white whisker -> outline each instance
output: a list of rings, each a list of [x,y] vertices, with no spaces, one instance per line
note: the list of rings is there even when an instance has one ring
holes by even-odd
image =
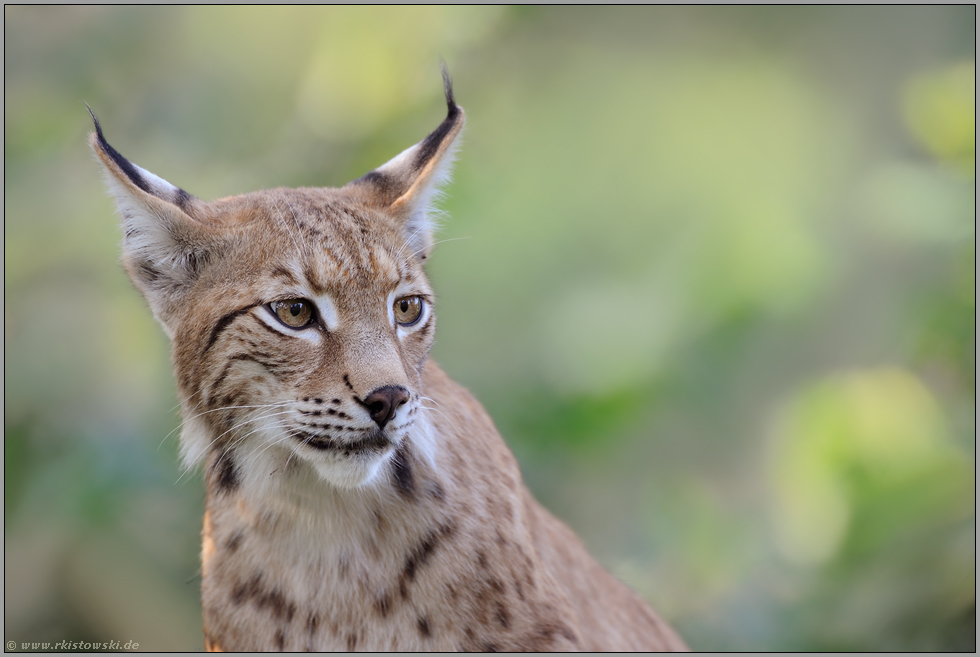
[[[287,208],[290,212],[293,222],[297,229],[299,233],[301,241],[303,241],[306,248],[307,254],[312,253],[309,244],[306,240],[294,211],[288,201],[284,200]]]
[[[411,254],[410,258],[427,249],[432,248],[437,245],[448,242],[462,240],[470,239],[470,236],[466,236],[464,237],[450,238],[437,241],[430,245],[424,247],[418,250]]]
[[[406,240],[396,253],[396,258],[402,255],[404,249],[408,247],[411,242],[411,240],[426,228],[424,224],[423,226],[414,231]]]
[[[439,409],[423,406],[424,410],[435,412],[440,414],[453,428],[459,434],[459,430],[449,417]]]
[[[182,419],[180,423],[163,438],[158,446],[158,450],[169,437],[178,430],[182,428],[188,422],[204,415],[222,411],[246,408],[268,408],[286,406],[294,402],[286,401],[272,404],[246,405],[226,406],[205,411],[186,418]],[[196,408],[204,401],[200,401],[195,407]]]
[[[293,412],[291,409],[283,412],[271,413],[254,417],[247,417],[236,424],[216,437],[205,447],[205,451],[209,450],[218,440],[227,434],[252,422],[257,422],[261,420],[276,416],[287,415]],[[177,481],[176,483],[180,481],[185,471]],[[237,444],[241,441],[239,441],[232,444]]]
[[[275,208],[278,216],[294,244],[294,245],[301,262],[303,259],[303,252],[300,248],[293,232],[286,221],[284,216],[279,207],[279,202],[278,198],[274,198]],[[293,216],[295,222],[295,214]],[[297,223],[297,229],[299,228]]]

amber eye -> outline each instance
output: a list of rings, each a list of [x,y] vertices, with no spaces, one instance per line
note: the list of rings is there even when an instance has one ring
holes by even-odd
[[[313,318],[313,308],[311,302],[304,299],[285,299],[287,300],[277,301],[270,304],[272,309],[280,321],[290,328],[302,328],[310,324]]]
[[[423,301],[421,297],[417,296],[405,297],[395,300],[393,307],[395,320],[399,325],[406,326],[412,325],[418,321],[422,314],[423,306]]]

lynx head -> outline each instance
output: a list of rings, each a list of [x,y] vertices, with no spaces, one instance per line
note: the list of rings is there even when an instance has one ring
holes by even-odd
[[[435,333],[434,296],[422,266],[433,245],[432,201],[446,177],[464,120],[444,71],[448,115],[435,131],[379,168],[341,188],[274,189],[205,202],[128,161],[107,143],[97,119],[91,144],[104,167],[124,228],[123,261],[127,272],[168,334],[184,420],[181,447],[186,466],[207,461],[209,482],[220,489],[238,486],[244,477],[268,477],[273,467],[287,473],[307,467],[338,489],[368,485],[386,467],[397,476],[400,451],[413,449],[425,456],[427,445],[420,376]]]

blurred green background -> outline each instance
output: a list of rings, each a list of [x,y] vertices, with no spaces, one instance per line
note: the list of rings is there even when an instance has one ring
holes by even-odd
[[[440,299],[436,360],[483,401],[517,455],[534,494],[581,535],[597,559],[648,599],[698,650],[975,650],[975,7],[265,8],[7,7],[5,11],[4,433],[5,641],[134,640],[147,650],[201,649],[198,562],[202,485],[198,474],[180,476],[174,433],[178,420],[166,338],[119,266],[120,230],[86,139],[91,127],[83,102],[96,110],[112,143],[135,162],[206,200],[272,186],[340,185],[378,165],[428,133],[444,117],[437,58],[445,57],[469,119],[441,236],[429,270]]]

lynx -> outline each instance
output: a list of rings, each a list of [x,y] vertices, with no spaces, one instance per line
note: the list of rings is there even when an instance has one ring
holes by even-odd
[[[523,483],[517,463],[482,406],[428,358],[435,327],[434,294],[423,268],[433,248],[433,202],[448,173],[465,119],[443,71],[448,116],[430,135],[377,169],[341,188],[280,188],[205,202],[130,162],[107,143],[97,118],[91,140],[123,221],[123,265],[169,337],[183,420],[180,452],[187,468],[203,464],[206,497],[201,558],[204,643],[208,650],[428,650],[527,651],[556,650],[686,650],[684,642],[642,600],[594,561],[577,537],[536,502]]]

